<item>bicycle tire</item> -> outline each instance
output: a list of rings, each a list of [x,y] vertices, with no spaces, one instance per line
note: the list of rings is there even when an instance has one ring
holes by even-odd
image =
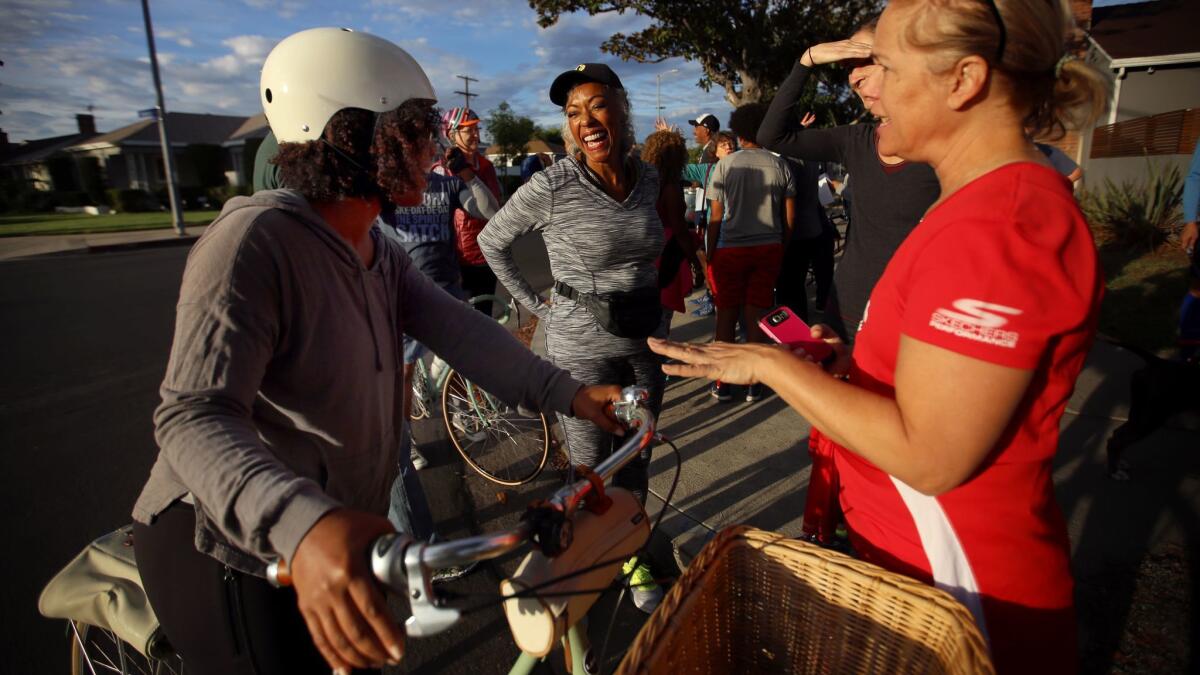
[[[517,486],[531,481],[539,475],[545,466],[549,455],[550,443],[549,424],[544,414],[527,415],[500,402],[452,370],[448,374],[442,390],[442,415],[446,430],[455,448],[469,466],[486,479],[504,486]]]
[[[85,675],[115,673],[123,675],[182,675],[184,671],[181,659],[173,654],[166,658],[148,657],[139,652],[136,648],[117,637],[112,631],[81,622],[73,622],[75,628],[70,631],[70,651],[71,675]]]
[[[410,394],[412,399],[409,416],[412,421],[431,417],[433,396],[430,391],[431,383],[428,370],[422,362],[418,360],[414,365],[413,379]]]

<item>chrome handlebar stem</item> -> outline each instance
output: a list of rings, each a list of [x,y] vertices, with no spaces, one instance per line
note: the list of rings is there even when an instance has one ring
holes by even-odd
[[[416,541],[407,535],[390,534],[380,538],[371,546],[370,561],[373,574],[387,589],[408,596],[413,615],[405,622],[408,635],[422,637],[437,634],[452,626],[460,616],[460,611],[441,603],[432,589],[432,570],[464,565],[501,556],[525,544],[530,539],[531,527],[526,520],[507,532],[492,533],[432,544]],[[615,415],[634,431],[620,449],[600,463],[593,471],[603,480],[609,479],[655,439],[655,419],[646,406],[650,396],[646,388],[633,386],[622,390],[622,400],[614,404]],[[566,511],[572,510],[593,488],[589,480],[581,479],[559,489],[549,500],[550,504]]]

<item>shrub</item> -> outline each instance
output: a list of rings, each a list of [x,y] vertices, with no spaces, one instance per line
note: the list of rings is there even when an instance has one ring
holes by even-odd
[[[86,191],[55,191],[51,193],[51,200],[54,206],[70,207],[93,206],[103,203],[103,200],[94,200]]]
[[[160,210],[156,200],[145,190],[135,189],[111,189],[107,191],[108,200],[113,208],[119,212],[147,212]]]
[[[248,185],[239,186],[225,185],[226,186],[208,188],[206,195],[210,208],[219,209],[223,207],[224,203],[234,196],[245,195],[249,195],[252,191],[252,187]]]
[[[1115,244],[1148,251],[1157,248],[1178,231],[1182,223],[1181,208],[1183,175],[1177,166],[1168,164],[1164,171],[1162,165],[1148,161],[1145,181],[1123,181],[1119,186],[1108,178],[1100,191],[1084,193],[1080,200],[1081,207],[1090,224],[1098,230],[1108,235]]]

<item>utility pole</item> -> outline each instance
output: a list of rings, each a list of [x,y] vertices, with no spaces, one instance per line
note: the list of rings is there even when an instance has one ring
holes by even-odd
[[[175,184],[173,153],[170,146],[167,128],[166,113],[148,3],[148,0],[141,0],[157,104],[156,109],[162,154],[173,226],[179,236],[185,235],[182,207]]]
[[[466,108],[470,108],[470,99],[479,95],[470,93],[469,89],[470,85],[470,82],[477,82],[480,80],[464,75],[457,75],[456,77],[464,81],[464,90],[454,92],[455,94],[459,94],[464,96],[465,103],[464,104]]]

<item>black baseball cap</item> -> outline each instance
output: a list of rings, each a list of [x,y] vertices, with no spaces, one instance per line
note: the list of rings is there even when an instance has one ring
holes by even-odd
[[[714,133],[720,130],[720,125],[719,121],[714,115],[706,113],[695,119],[689,120],[688,123],[693,126],[704,126]]]
[[[550,100],[560,107],[565,106],[568,94],[576,85],[585,82],[595,82],[619,89],[625,89],[615,72],[605,64],[597,63],[584,63],[571,70],[565,71],[555,78],[550,89]]]

